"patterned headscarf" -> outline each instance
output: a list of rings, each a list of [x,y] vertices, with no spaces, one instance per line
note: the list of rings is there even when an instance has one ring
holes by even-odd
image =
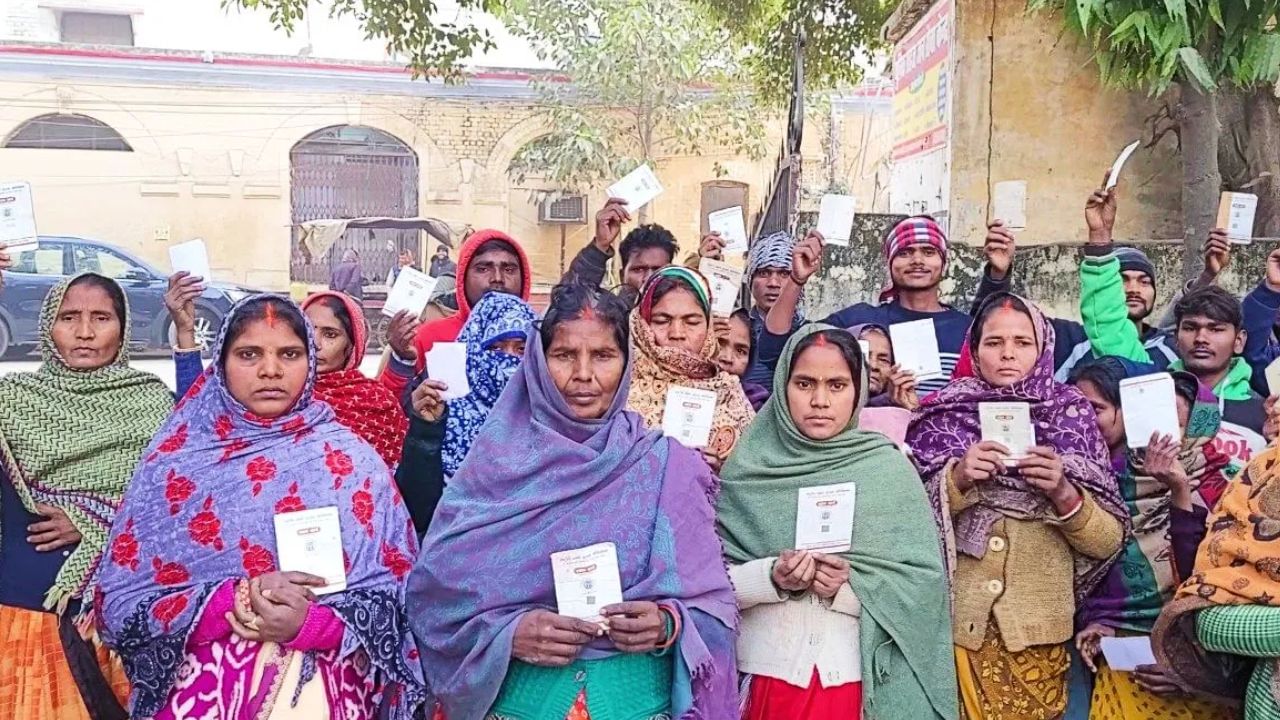
[[[466,371],[471,392],[466,396],[447,402],[446,427],[441,450],[443,468],[446,478],[456,473],[498,398],[519,366],[522,357],[489,348],[495,343],[516,337],[525,338],[536,316],[531,307],[519,298],[505,293],[490,292],[483,296],[472,311],[456,341],[467,345]]]
[[[120,349],[111,363],[87,373],[69,368],[52,341],[52,329],[68,288],[85,274],[59,282],[46,296],[39,318],[39,337],[43,362],[38,371],[6,374],[0,381],[0,461],[24,508],[34,514],[37,502],[61,509],[83,538],[65,560],[45,598],[45,607],[62,612],[70,600],[80,598],[104,550],[115,511],[147,443],[173,407],[173,395],[156,375],[129,368],[128,355],[131,321],[126,297]],[[107,284],[116,285],[115,281],[96,275]]]
[[[1199,611],[1215,606],[1248,605],[1280,607],[1280,447],[1272,446],[1254,458],[1231,483],[1207,521],[1207,535],[1200,545],[1192,576],[1178,589],[1174,601],[1165,607],[1153,631],[1153,648],[1158,661],[1177,682],[1199,694],[1225,702],[1240,702],[1255,659],[1209,652],[1199,642],[1195,620]],[[1274,664],[1276,659],[1263,657],[1255,661]],[[1272,682],[1271,697],[1276,693]]]
[[[795,240],[789,233],[780,231],[757,239],[750,249],[748,257],[746,277],[749,282],[756,272],[765,268],[778,268],[790,271],[792,267]]]
[[[695,296],[705,315],[710,316],[712,300],[710,284],[697,270],[682,265],[668,265],[654,272],[647,280],[641,291],[637,305],[643,318],[647,321],[651,320],[654,298],[659,281],[666,279],[682,281]]]
[[[368,337],[362,309],[358,302],[346,294],[337,292],[322,292],[309,297],[302,306],[304,311],[324,298],[332,297],[342,302],[351,320],[352,334],[352,347],[348,361],[343,368],[318,375],[315,387],[316,399],[326,402],[333,408],[338,421],[373,446],[389,467],[394,467],[399,462],[408,428],[408,420],[394,394],[378,382],[364,375],[359,368],[365,356]]]
[[[986,300],[974,318],[982,318],[988,306],[1018,300],[1028,309],[1036,332],[1039,353],[1035,364],[1027,376],[1012,385],[996,388],[978,375],[955,380],[924,400],[912,419],[905,442],[911,448],[944,527],[949,521],[948,514],[939,512],[946,494],[947,468],[982,439],[978,407],[983,402],[1028,402],[1038,445],[1052,447],[1060,457],[1069,482],[1090,493],[1099,506],[1127,527],[1130,519],[1110,469],[1109,453],[1088,400],[1077,388],[1054,381],[1054,326],[1033,303],[1008,293],[996,293]],[[977,558],[984,557],[994,524],[1003,517],[1050,520],[1057,516],[1045,495],[1029,486],[1012,469],[976,486],[980,500],[954,518],[955,551]],[[1085,598],[1114,561],[1114,557],[1102,562],[1078,554],[1076,558],[1076,600]]]
[[[481,720],[492,705],[512,664],[512,643],[519,618],[529,610],[557,606],[549,554],[608,541],[616,544],[624,598],[629,601],[655,601],[671,606],[683,621],[674,650],[671,718],[723,719],[737,716],[734,640],[738,611],[714,528],[713,496],[719,483],[698,454],[646,428],[637,416],[623,410],[630,374],[625,370],[610,407],[599,420],[577,418],[551,379],[538,333],[529,333],[524,361],[490,414],[488,426],[444,492],[410,579],[408,609],[430,688],[450,720]],[[599,658],[617,651],[607,637],[594,642],[583,652]]]
[[[938,250],[945,264],[948,258],[948,239],[940,224],[930,216],[914,216],[902,220],[890,230],[883,244],[883,259],[885,263],[887,283],[880,295],[880,302],[891,302],[896,296],[896,289],[893,285],[892,274],[889,269],[892,260],[899,252],[913,245],[926,244]]]
[[[1170,533],[1171,494],[1168,486],[1145,471],[1142,452],[1130,450],[1115,458],[1119,488],[1130,512],[1134,533],[1122,551],[1120,559],[1093,594],[1081,604],[1077,615],[1081,627],[1098,622],[1111,627],[1140,632],[1149,632],[1161,609],[1172,596],[1177,584],[1177,571],[1187,575],[1191,568],[1175,568]],[[1213,392],[1188,373],[1177,373],[1179,395],[1185,397],[1184,387],[1195,395],[1187,398],[1191,407],[1178,459],[1188,477],[1193,504],[1206,510],[1215,506],[1226,485],[1224,471],[1229,458],[1217,449],[1213,441],[1221,425],[1221,411]],[[1154,366],[1105,356],[1093,363],[1105,373],[1106,395],[1118,394],[1120,380],[1158,372]]]
[[[279,418],[256,417],[229,393],[220,361],[198,379],[153,440],[130,485],[112,529],[108,561],[103,563],[97,597],[103,637],[121,655],[132,686],[131,717],[153,717],[171,692],[184,659],[184,649],[214,591],[226,581],[258,576],[277,569],[273,517],[277,513],[331,506],[339,508],[343,549],[347,567],[347,589],[319,598],[341,618],[345,626],[339,656],[346,659],[361,649],[389,685],[405,694],[398,707],[411,709],[421,695],[420,672],[403,611],[405,582],[417,549],[413,526],[384,461],[338,421],[329,405],[313,400],[317,361],[311,327],[298,307],[284,297],[258,295],[239,302],[224,321],[215,356],[222,358],[228,330],[247,305],[268,296],[285,305],[306,327],[309,369],[306,384],[293,409]],[[304,663],[302,683],[316,671],[314,658]]]
[[[649,428],[661,429],[667,390],[672,385],[715,391],[718,396],[712,431],[706,452],[722,460],[727,457],[755,414],[737,377],[722,370],[717,363],[718,341],[709,327],[703,346],[697,355],[680,347],[659,347],[649,322],[653,303],[652,296],[657,281],[664,277],[674,277],[687,283],[701,302],[710,296],[703,277],[695,272],[671,272],[677,268],[669,267],[651,277],[642,291],[642,304],[631,312],[630,328],[633,362],[631,388],[627,403],[628,409],[639,414]],[[702,305],[709,313],[709,300]]]

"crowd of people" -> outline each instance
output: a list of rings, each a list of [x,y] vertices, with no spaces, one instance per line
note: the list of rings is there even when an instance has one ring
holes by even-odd
[[[97,273],[70,277],[48,294],[40,314],[41,367],[0,377],[0,716],[47,719],[431,718],[435,720],[982,720],[1280,718],[1280,452],[1266,369],[1279,356],[1280,249],[1243,302],[1215,283],[1232,258],[1224,232],[1205,239],[1203,273],[1180,289],[1167,318],[1155,317],[1157,269],[1138,248],[1114,245],[1115,189],[1088,198],[1079,321],[1049,317],[1033,299],[1014,294],[1016,235],[997,219],[987,228],[985,275],[968,309],[942,302],[950,241],[940,224],[925,215],[899,221],[882,241],[887,283],[873,299],[816,319],[804,315],[804,286],[823,268],[823,236],[770,234],[750,244],[740,308],[721,318],[700,262],[724,257],[725,240],[711,233],[687,259],[664,227],[631,224],[624,202],[610,200],[596,217],[595,233],[539,313],[531,306],[532,268],[518,240],[498,230],[474,231],[459,248],[453,296],[391,319],[383,365],[372,379],[360,371],[369,339],[359,299],[340,286],[297,304],[279,294],[252,295],[233,306],[212,349],[196,346],[194,304],[205,279],[176,273],[165,297],[175,330],[176,393],[129,362],[130,311],[120,285]],[[1122,385],[1159,372],[1173,380],[1180,433],[1128,438]],[[893,325],[932,320],[942,375],[917,378],[896,361]],[[982,405],[1025,404],[1036,442],[1017,453],[983,432]],[[713,401],[705,441],[686,444],[665,432],[673,390]],[[306,554],[329,550],[341,569],[304,573],[280,533],[303,510],[333,520],[304,542]],[[465,343],[466,393],[453,392],[427,358],[442,343]],[[848,531],[823,515],[824,542],[800,541],[813,497],[851,518]],[[1123,641],[1152,658],[1113,668],[1106,650]],[[591,559],[561,573],[565,555]],[[16,261],[0,246],[0,272]]]

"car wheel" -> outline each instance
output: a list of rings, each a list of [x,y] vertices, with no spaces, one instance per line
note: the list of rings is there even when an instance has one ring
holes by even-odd
[[[386,344],[390,320],[391,319],[379,312],[377,315],[370,332],[369,343],[370,349],[374,351],[381,351]]]
[[[221,326],[222,318],[214,312],[197,306],[195,324],[195,339],[198,346],[202,348],[202,357],[206,359],[212,357],[212,347],[217,338]],[[167,328],[166,336],[171,347],[176,345],[176,330],[171,320]]]
[[[6,323],[0,320],[0,357],[6,357],[12,348],[12,340],[10,331]]]

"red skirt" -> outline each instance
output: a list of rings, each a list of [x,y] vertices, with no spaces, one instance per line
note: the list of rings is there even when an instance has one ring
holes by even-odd
[[[860,681],[829,688],[822,688],[816,667],[808,688],[799,688],[777,679],[761,676],[753,676],[751,680],[747,709],[743,720],[857,720],[861,719],[862,690]]]

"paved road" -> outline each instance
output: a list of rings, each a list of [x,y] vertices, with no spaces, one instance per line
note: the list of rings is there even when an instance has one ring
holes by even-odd
[[[173,388],[175,383],[173,362],[169,359],[148,358],[133,361],[132,366],[138,369],[154,373],[161,377],[164,382]],[[0,375],[12,372],[31,371],[37,369],[39,365],[39,360],[25,360],[21,361],[0,361]],[[367,374],[371,376],[376,372],[379,362],[379,356],[366,357],[361,369]]]

